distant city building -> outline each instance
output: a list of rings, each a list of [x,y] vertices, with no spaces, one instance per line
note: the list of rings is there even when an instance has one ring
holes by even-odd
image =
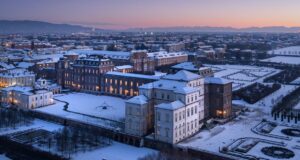
[[[184,42],[181,42],[177,43],[168,44],[165,46],[166,50],[166,51],[171,52],[178,52],[186,50],[185,49],[185,43]]]
[[[209,67],[204,67],[201,65],[196,63],[190,62],[185,62],[178,64],[171,67],[172,73],[177,72],[181,70],[186,70],[194,73],[199,74],[203,77],[212,77],[214,74],[211,68]]]
[[[35,82],[35,75],[34,73],[24,69],[12,69],[14,70],[9,70],[5,72],[1,73],[0,74],[0,87],[20,86],[33,86]]]
[[[52,92],[47,90],[35,90],[31,87],[13,86],[14,87],[9,87],[1,89],[1,101],[3,106],[7,105],[19,107],[21,108],[32,109],[45,106],[50,105],[54,103],[53,96]]]
[[[133,51],[132,54],[133,52],[131,59],[132,62],[134,67],[134,71],[136,72],[149,73],[153,73],[155,70],[155,62],[153,57],[149,57],[147,51],[141,50],[143,51]]]

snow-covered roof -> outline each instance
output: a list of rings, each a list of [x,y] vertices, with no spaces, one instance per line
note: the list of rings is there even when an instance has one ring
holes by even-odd
[[[11,90],[23,92],[26,93],[24,92],[29,92],[33,90],[33,88],[32,87],[18,86],[10,86],[12,87],[7,87],[2,89],[2,90],[7,91],[13,91]]]
[[[34,63],[25,62],[22,62],[18,63],[17,67],[19,68],[23,68],[26,69],[32,66],[34,66]]]
[[[80,54],[93,55],[97,55],[104,56],[108,57],[112,59],[128,59],[126,60],[130,59],[130,57],[132,53],[130,52],[114,51],[97,50],[90,50],[86,49],[88,50],[72,50],[68,52],[70,52]]]
[[[134,67],[131,65],[123,65],[121,66],[115,66],[115,68],[116,70],[121,69],[129,69]]]
[[[171,52],[171,53],[164,51],[161,51],[157,52],[147,53],[149,58],[150,57],[157,59],[167,58],[172,57],[177,57],[186,56],[188,55],[182,52]]]
[[[172,68],[183,69],[195,71],[198,71],[199,69],[199,68],[195,66],[192,62],[185,62],[172,66]]]
[[[3,62],[0,62],[0,66],[3,68],[8,69],[14,69],[15,68],[12,64],[8,64]]]
[[[109,75],[114,75],[128,77],[138,78],[149,79],[159,80],[160,78],[160,76],[150,75],[139,74],[131,73],[125,73],[112,71],[110,72],[105,73]]]
[[[147,97],[146,97],[143,95],[138,95],[140,96],[136,96],[130,99],[129,98],[126,102],[128,103],[139,104],[143,105],[141,104],[146,104],[148,100]]]
[[[201,78],[201,76],[197,74],[195,74],[191,72],[184,70],[182,70],[180,71],[175,74],[170,74],[163,77],[163,79],[175,80],[182,81],[186,81],[186,82],[194,80]]]
[[[176,110],[180,108],[185,107],[185,105],[180,101],[179,100],[169,103],[162,103],[158,105],[155,106],[156,108],[170,110]]]
[[[174,92],[183,94],[187,94],[195,92],[199,91],[198,90],[197,88],[189,87],[182,87],[184,88],[179,87],[181,88],[176,88],[174,91]]]
[[[0,73],[0,77],[15,77],[30,76],[34,76],[36,75],[32,72],[28,71],[29,70],[19,68],[19,69],[8,70],[7,72]]]
[[[30,95],[41,94],[50,92],[50,91],[42,89],[40,90],[35,90],[31,87],[21,86],[10,86],[12,87],[8,87],[1,89],[4,91],[15,91],[23,93],[21,94]]]
[[[208,84],[224,84],[233,83],[231,81],[221,78],[211,77],[206,77],[205,79],[205,83]]]

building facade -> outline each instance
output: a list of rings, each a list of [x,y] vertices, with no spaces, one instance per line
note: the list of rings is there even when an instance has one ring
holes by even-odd
[[[143,104],[135,103],[135,108],[147,108],[144,114],[148,116],[146,124],[143,129],[139,129],[134,132],[130,132],[130,134],[140,135],[144,135],[146,131],[154,130],[154,135],[155,139],[169,143],[176,143],[196,133],[203,124],[204,114],[204,79],[199,75],[183,70],[175,74],[163,76],[161,80],[146,84],[139,87],[139,96],[143,97]],[[138,123],[146,119],[139,119],[139,117],[135,117],[135,119],[127,113],[127,108],[131,108],[133,99],[129,99],[126,103],[126,122],[125,128],[126,132],[131,131],[128,127],[133,125],[129,123]],[[139,130],[143,133],[138,133]]]
[[[229,118],[232,114],[232,82],[228,81],[224,79],[212,77],[206,77],[205,80],[205,117],[208,118]]]
[[[112,72],[108,72],[102,76],[101,85],[101,94],[112,95],[122,97],[131,97],[139,95],[139,86],[141,86],[148,83],[156,81],[160,79],[160,76],[151,75],[147,75],[131,73]]]
[[[12,106],[21,107],[19,108],[33,109],[49,105],[54,104],[53,95],[54,94],[50,91],[44,90],[35,90],[31,87],[13,86],[15,87],[11,87],[3,88],[1,91],[1,101],[2,105],[7,106],[7,105]]]
[[[0,87],[4,87],[17,86],[33,86],[35,82],[35,74],[24,69],[12,69],[14,70],[9,70],[5,72],[1,73],[0,74]]]

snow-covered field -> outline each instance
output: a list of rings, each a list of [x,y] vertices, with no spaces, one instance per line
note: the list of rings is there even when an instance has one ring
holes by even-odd
[[[100,96],[88,94],[80,93],[71,93],[71,94],[56,96],[55,99],[56,99],[68,102],[69,104],[68,110],[82,113],[96,116],[100,117],[114,120],[119,121],[124,118],[125,118],[125,99],[107,96]]]
[[[300,85],[300,77],[298,77],[298,78],[291,82],[289,83],[291,84]]]
[[[147,155],[157,153],[158,151],[147,148],[140,148],[124,144],[116,142],[113,142],[113,144],[107,147],[102,148],[97,150],[94,150],[90,152],[81,153],[74,155],[72,159],[77,160],[124,160],[136,160]]]
[[[205,65],[206,67],[210,67],[213,69],[215,77],[223,78],[233,82],[233,90],[237,90],[243,87],[245,87],[252,84],[256,82],[263,82],[264,79],[280,72],[280,70],[272,68],[264,67],[253,66],[239,65]]]
[[[276,56],[274,57],[262,60],[260,61],[265,62],[280,63],[284,64],[299,65],[300,65],[300,57],[296,57],[280,56]]]
[[[290,140],[284,140],[270,137],[257,134],[250,130],[261,122],[262,118],[266,118],[267,119],[272,120],[268,115],[264,113],[259,109],[255,109],[254,111],[245,113],[244,115],[241,115],[234,120],[223,125],[220,125],[210,130],[206,130],[202,131],[193,137],[186,140],[178,144],[179,145],[185,147],[197,149],[206,150],[218,153],[220,148],[227,146],[232,143],[236,140],[240,138],[250,137],[254,138],[258,138],[272,141],[277,142],[283,142],[287,145],[284,147],[291,150],[295,153],[295,157],[294,157],[289,160],[300,160],[300,155],[299,150],[292,148],[299,144],[300,137],[294,137]],[[259,156],[264,158],[273,159],[261,153],[261,148],[267,146],[272,146],[269,144],[259,143],[247,153],[252,155]],[[278,126],[270,133],[272,134],[279,135],[283,136],[281,129],[289,127]]]
[[[294,109],[299,110],[300,110],[300,102],[295,106],[293,107]]]
[[[5,156],[6,155],[0,154],[0,160],[11,160]]]
[[[270,114],[271,108],[282,99],[286,95],[294,90],[300,86],[288,85],[282,85],[281,89],[280,89],[268,96],[254,104],[249,104],[243,101],[233,101],[233,104],[237,104],[241,106],[248,107],[250,110],[250,112],[246,112],[239,116],[233,120],[223,125],[219,125],[210,130],[206,130],[202,131],[196,135],[178,144],[180,146],[210,151],[215,152],[219,152],[219,149],[228,145],[232,143],[236,140],[240,138],[250,137],[264,139],[279,142],[284,142],[287,148],[295,152],[296,156],[291,159],[296,160],[300,159],[300,154],[299,150],[293,148],[294,146],[299,145],[300,137],[296,138],[295,136],[292,140],[285,140],[269,137],[262,135],[256,134],[250,130],[257,125],[264,119],[274,121]],[[259,143],[246,154],[254,155],[269,159],[272,159],[261,152],[262,147],[269,146],[271,144]],[[281,133],[281,129],[288,127],[277,126],[270,134],[285,136]],[[279,124],[283,124],[285,122],[278,122]]]
[[[32,124],[25,126],[21,126],[14,129],[12,128],[6,129],[8,128],[4,129],[0,129],[0,135],[10,134],[10,133],[22,131],[30,129],[43,129],[51,132],[56,130],[60,130],[58,129],[63,128],[63,126],[56,124],[45,121],[39,119],[35,119]]]
[[[71,93],[69,94],[57,95],[56,94],[54,98],[59,100],[64,101],[69,103],[68,110],[69,111],[65,111],[64,108],[65,102],[55,101],[55,104],[36,109],[36,111],[44,112],[55,115],[76,120],[83,122],[110,128],[116,129],[115,124],[113,124],[109,120],[117,121],[119,122],[123,122],[125,117],[125,99],[107,96],[99,96],[90,94],[80,93]],[[95,118],[83,115],[78,114],[72,112],[76,112],[88,115],[95,116],[100,118]],[[106,120],[101,119],[101,118],[110,119]]]
[[[231,102],[235,105],[244,106],[244,107],[253,108],[258,108],[262,109],[265,113],[270,113],[271,110],[274,105],[281,101],[282,98],[300,86],[290,85],[281,85],[281,88],[273,93],[262,99],[254,104],[250,104],[242,100],[234,100]]]
[[[300,56],[300,46],[291,46],[289,47],[281,48],[269,51],[267,53],[271,55],[280,55],[287,56],[285,55],[290,56]]]
[[[84,152],[80,152],[74,155],[72,155],[72,159],[77,160],[100,160],[104,159],[109,160],[136,160],[149,154],[157,153],[158,151],[152,149],[146,148],[140,148],[117,142],[113,141],[112,145],[89,151]],[[32,129],[43,129],[51,132],[56,131],[62,128],[63,128],[63,126],[56,124],[37,119],[35,119],[32,124],[31,124],[27,126],[21,126],[15,129],[10,129],[0,130],[0,135],[10,134],[13,133],[27,130]],[[6,155],[0,155],[0,160],[8,160],[10,159],[4,156]]]

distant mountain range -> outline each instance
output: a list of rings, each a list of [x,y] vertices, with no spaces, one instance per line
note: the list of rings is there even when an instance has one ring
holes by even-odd
[[[10,20],[0,20],[0,34],[23,33],[27,34],[38,33],[69,33],[84,32],[88,32],[92,31],[92,27],[86,27],[78,25],[64,24],[57,24],[46,22],[39,21],[21,20],[12,21]],[[270,32],[279,33],[300,33],[300,27],[285,27],[281,26],[265,27],[254,27],[244,28],[222,27],[216,27],[199,26],[195,27],[164,27],[142,28],[134,28],[123,30],[119,30],[125,32],[220,32],[227,32],[231,33],[236,32],[259,32],[272,33]],[[111,31],[111,30],[96,29],[95,32],[100,32]]]
[[[238,32],[252,32],[271,33],[300,33],[300,27],[286,27],[282,26],[262,27],[253,27],[243,28],[223,27],[210,27],[202,26],[199,26],[195,27],[164,27],[144,28],[137,28],[129,29],[129,31],[134,31],[153,32],[220,32],[227,32],[231,33]]]
[[[61,24],[57,24],[45,22],[37,21],[32,21],[26,20],[18,21],[0,20],[0,34],[22,33],[24,34],[39,33],[66,33],[83,32],[92,31],[92,28],[80,26],[79,25]]]

